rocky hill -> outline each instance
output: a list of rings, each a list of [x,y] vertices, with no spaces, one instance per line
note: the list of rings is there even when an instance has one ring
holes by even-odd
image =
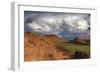
[[[66,42],[68,41],[58,36],[54,35],[42,35],[42,36],[36,33],[26,32],[24,34],[24,61],[35,61],[50,60],[58,60],[67,59],[71,59],[72,58],[72,54],[67,51],[63,51],[55,46],[56,43],[61,42]]]
[[[84,45],[90,45],[90,39],[85,39],[76,37],[75,39],[70,42],[72,43]]]

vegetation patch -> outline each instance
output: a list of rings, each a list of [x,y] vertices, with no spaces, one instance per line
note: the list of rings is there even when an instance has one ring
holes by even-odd
[[[90,45],[84,45],[72,43],[67,43],[59,42],[61,43],[56,43],[55,47],[56,45],[56,47],[65,51],[68,51],[71,52],[75,57],[76,55],[79,56],[77,55],[81,56],[82,55],[86,58],[90,57]]]

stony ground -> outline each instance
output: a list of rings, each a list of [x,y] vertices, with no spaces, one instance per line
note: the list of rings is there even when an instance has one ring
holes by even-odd
[[[41,36],[35,33],[34,34],[30,32],[25,32],[24,37],[24,61],[35,61],[50,60],[58,60],[67,59],[71,59],[72,58],[72,54],[67,51],[63,51],[63,50],[56,47],[55,48],[55,43],[60,42],[58,41],[62,42],[63,41],[64,43],[65,40],[55,35],[49,35]]]

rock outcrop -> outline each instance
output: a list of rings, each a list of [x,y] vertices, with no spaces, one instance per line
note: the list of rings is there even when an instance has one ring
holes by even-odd
[[[64,42],[66,41],[62,38],[58,36],[54,35],[42,35],[42,36],[36,33],[26,32],[24,34],[24,61],[35,61],[50,60],[59,60],[66,59],[70,59],[72,55],[67,51],[62,51],[62,50],[57,48],[56,46],[55,48],[55,44],[58,42]]]

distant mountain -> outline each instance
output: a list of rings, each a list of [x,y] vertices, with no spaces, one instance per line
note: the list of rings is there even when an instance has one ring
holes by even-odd
[[[76,38],[70,41],[72,43],[84,45],[90,45],[90,39],[87,39],[83,38],[85,39],[77,37]]]
[[[40,60],[38,61],[43,60],[57,60],[66,59],[70,59],[72,57],[71,53],[70,53],[67,51],[62,51],[62,50],[57,48],[55,45],[56,43],[61,42],[68,42],[68,41],[56,35],[43,35],[41,36],[40,34],[29,32],[25,32],[24,35],[24,60],[27,61],[32,61],[37,60],[35,61]]]

